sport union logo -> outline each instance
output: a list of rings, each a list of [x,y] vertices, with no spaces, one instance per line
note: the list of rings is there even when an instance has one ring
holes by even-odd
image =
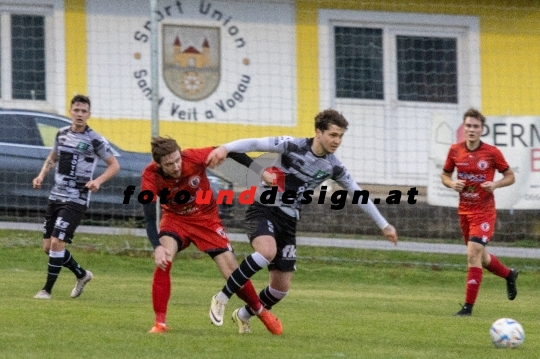
[[[181,99],[192,101],[197,101],[207,98],[217,89],[220,81],[220,29],[216,27],[207,27],[176,25],[167,25],[162,26],[163,52],[163,78],[169,90]]]

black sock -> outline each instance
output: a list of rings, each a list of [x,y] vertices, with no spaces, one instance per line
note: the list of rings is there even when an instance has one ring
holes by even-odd
[[[62,268],[63,258],[61,257],[49,257],[48,270],[47,280],[45,286],[42,288],[49,293],[51,293],[54,285]]]
[[[258,271],[262,269],[262,267],[258,265],[252,257],[250,254],[231,275],[228,279],[226,284],[221,291],[226,294],[230,298],[240,288]]]
[[[86,275],[86,271],[76,262],[70,252],[69,252],[66,248],[65,253],[63,260],[63,266],[71,270],[75,275],[78,279],[82,278]]]
[[[274,305],[278,303],[281,299],[276,297],[272,295],[269,289],[269,286],[268,286],[262,290],[259,294],[259,297],[260,301],[266,309],[270,310]]]

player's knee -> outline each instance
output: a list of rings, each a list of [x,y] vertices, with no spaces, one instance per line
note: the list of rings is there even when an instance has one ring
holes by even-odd
[[[48,245],[43,245],[43,248],[42,248],[45,254],[48,255],[49,255],[50,249],[50,244],[46,244]]]

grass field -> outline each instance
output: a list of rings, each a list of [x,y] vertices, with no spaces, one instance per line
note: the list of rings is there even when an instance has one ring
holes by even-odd
[[[55,287],[50,301],[31,298],[44,284],[47,258],[40,248],[40,234],[35,232],[0,231],[0,358],[332,358],[540,358],[540,307],[539,302],[540,260],[504,258],[504,262],[521,269],[518,285],[519,293],[514,302],[506,300],[505,281],[486,272],[473,317],[466,318],[453,317],[463,299],[466,271],[464,255],[451,255],[305,247],[299,248],[298,267],[289,296],[273,310],[283,322],[285,332],[280,336],[271,336],[257,319],[253,320],[251,334],[239,335],[230,319],[220,328],[212,326],[207,316],[210,298],[224,283],[210,259],[192,249],[180,254],[172,269],[172,294],[167,322],[174,330],[162,335],[147,334],[154,321],[150,293],[154,266],[144,239],[124,236],[77,235],[70,249],[78,261],[96,275],[79,299],[71,299],[69,295],[75,281],[73,274],[64,268]],[[495,349],[489,339],[489,324],[501,317],[511,317],[522,323],[526,333],[525,344],[519,349]],[[253,280],[259,290],[266,284],[267,273],[258,273]],[[247,244],[235,243],[237,255],[241,257],[251,251]],[[241,302],[234,296],[227,308],[226,319]]]

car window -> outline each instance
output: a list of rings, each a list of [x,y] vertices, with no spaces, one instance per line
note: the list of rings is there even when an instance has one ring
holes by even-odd
[[[35,122],[31,117],[32,116],[17,114],[0,114],[0,142],[25,145],[43,146],[43,144],[40,133]]]
[[[57,118],[50,117],[34,116],[34,120],[36,123],[44,146],[48,147],[52,147],[57,133],[60,128],[70,125],[72,123],[68,120],[64,120]],[[117,150],[115,145],[111,144],[111,149],[114,156],[119,157],[120,155]]]
[[[38,116],[34,116],[33,120],[34,120],[37,126],[43,145],[47,147],[52,147],[57,133],[60,128],[70,125],[70,122],[54,118],[44,117]]]
[[[37,126],[44,145],[46,147],[52,147],[54,144],[55,137],[57,133],[58,129],[56,127],[44,124],[38,123]]]

